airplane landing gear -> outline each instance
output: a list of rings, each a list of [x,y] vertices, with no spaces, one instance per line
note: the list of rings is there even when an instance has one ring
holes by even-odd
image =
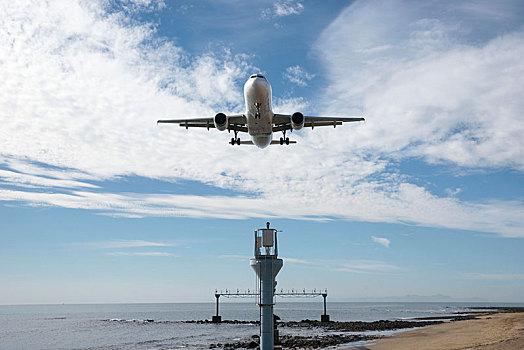
[[[290,142],[289,138],[285,137],[287,138],[282,138],[281,136],[279,143],[280,141],[280,145],[286,144],[287,146],[288,144],[289,146]]]
[[[286,132],[284,129],[283,133],[283,137],[281,137],[279,142],[281,146],[282,145],[285,143],[287,145],[291,144],[290,143],[290,141],[288,137],[286,137]]]
[[[237,137],[238,131],[234,131],[234,133],[235,137],[230,140],[229,144],[234,145],[236,144],[239,145],[241,144],[241,142],[240,138]]]

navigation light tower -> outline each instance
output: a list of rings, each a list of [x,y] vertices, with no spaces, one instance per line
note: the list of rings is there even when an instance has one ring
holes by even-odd
[[[274,350],[274,325],[273,314],[274,296],[276,285],[275,277],[283,266],[283,260],[278,258],[277,234],[277,230],[270,228],[270,223],[267,221],[265,229],[258,229],[254,231],[255,244],[254,257],[250,259],[250,264],[256,273],[258,277],[260,285],[259,303],[260,311],[260,350]]]

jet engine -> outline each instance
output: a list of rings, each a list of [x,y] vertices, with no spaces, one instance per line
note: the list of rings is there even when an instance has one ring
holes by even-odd
[[[304,123],[304,118],[303,114],[299,112],[295,112],[291,117],[291,125],[294,131],[295,130],[299,130],[303,127]]]
[[[223,131],[227,129],[228,125],[228,120],[227,116],[223,113],[217,113],[214,118],[214,124],[216,129],[220,131]]]

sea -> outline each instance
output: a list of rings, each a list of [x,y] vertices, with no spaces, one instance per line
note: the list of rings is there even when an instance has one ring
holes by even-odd
[[[101,350],[132,349],[157,350],[180,349],[209,349],[211,344],[222,344],[250,340],[253,335],[259,334],[259,326],[255,324],[201,324],[183,322],[193,320],[210,320],[215,311],[215,303],[158,303],[154,304],[116,304],[0,305],[0,350],[15,350],[80,349]],[[328,302],[328,313],[333,321],[364,321],[410,319],[419,317],[452,315],[457,312],[469,312],[471,307],[510,306],[524,306],[524,304],[466,303],[378,302]],[[277,302],[274,313],[280,317],[282,321],[319,320],[323,310],[323,302]],[[223,320],[234,320],[253,321],[259,319],[259,307],[253,302],[220,302],[220,313]],[[279,334],[302,335],[327,334],[323,329],[314,329],[282,327]],[[392,332],[369,332],[373,334],[387,334]]]

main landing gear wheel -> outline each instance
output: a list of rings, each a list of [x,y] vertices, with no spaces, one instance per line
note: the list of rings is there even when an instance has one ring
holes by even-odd
[[[283,137],[281,137],[279,141],[280,145],[283,145],[285,143],[287,145],[291,144],[290,143],[290,141],[288,137],[286,137],[286,130],[283,130],[282,133],[283,133]]]
[[[231,138],[230,142],[229,143],[229,144],[233,145],[237,144],[235,145],[240,145],[241,143],[241,142],[240,138]]]
[[[239,145],[241,144],[241,140],[240,139],[237,135],[238,135],[238,131],[234,131],[234,138],[230,138],[232,139],[230,141],[229,144],[234,145],[236,144]]]
[[[284,145],[283,144],[289,145],[290,143],[290,141],[288,137],[284,138],[281,137],[279,141],[280,145]]]

